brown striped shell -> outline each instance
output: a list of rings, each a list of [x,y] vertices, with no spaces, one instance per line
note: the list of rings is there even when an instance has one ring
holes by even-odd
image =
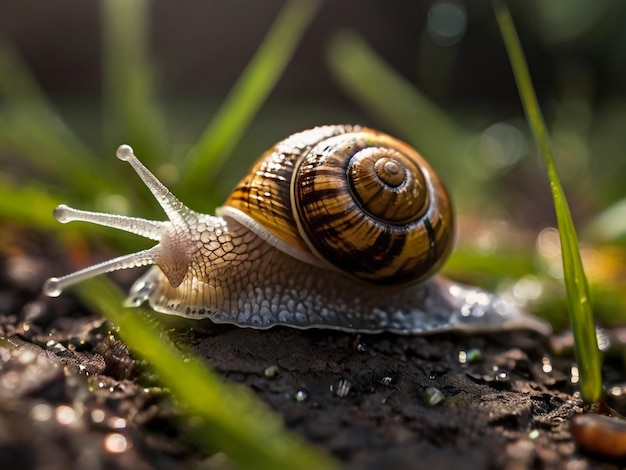
[[[410,146],[386,134],[367,128],[352,126],[324,126],[298,133],[280,142],[261,156],[227,199],[224,206],[236,209],[246,214],[283,243],[300,252],[309,253],[351,276],[373,283],[400,283],[422,279],[434,273],[450,251],[453,237],[453,218],[448,195],[441,181],[430,165]]]

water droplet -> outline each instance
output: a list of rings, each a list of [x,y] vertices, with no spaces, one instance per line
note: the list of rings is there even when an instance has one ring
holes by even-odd
[[[466,364],[467,362],[467,355],[466,351],[461,350],[458,354],[458,362],[461,364]]]
[[[31,409],[30,414],[31,418],[36,421],[41,421],[39,422],[48,421],[52,416],[52,408],[45,404],[37,404]]]
[[[391,385],[393,381],[392,377],[388,376],[384,376],[380,381],[382,385],[389,386]]]
[[[279,368],[277,365],[272,365],[267,367],[266,367],[263,373],[266,378],[274,378],[277,374],[278,376]]]
[[[57,351],[55,352],[66,352],[67,350],[67,348],[62,344],[58,342],[54,342],[50,349],[53,349]]]
[[[340,379],[332,384],[330,387],[331,392],[336,396],[342,398],[348,396],[352,388],[352,385],[350,381],[346,379]]]
[[[55,416],[57,420],[60,424],[66,425],[70,425],[75,422],[77,418],[76,413],[72,407],[65,405],[61,405],[56,408],[55,412]]]
[[[357,353],[358,352],[363,353],[368,352],[368,348],[366,344],[364,343],[358,343],[356,346]]]
[[[598,345],[598,349],[603,352],[605,352],[609,349],[611,345],[611,341],[605,330],[601,328],[596,328],[596,337]]]
[[[307,401],[309,397],[309,393],[308,390],[304,389],[299,389],[294,395],[295,400],[298,402],[303,402]]]
[[[107,424],[110,428],[117,429],[122,429],[126,428],[127,423],[125,419],[120,417],[112,417],[107,420]]]
[[[622,383],[623,384],[615,384],[607,386],[606,404],[614,411],[622,416],[626,415],[626,384]]]
[[[543,358],[542,356],[542,369],[544,373],[548,374],[552,372],[553,371],[553,367],[551,363],[551,361],[549,357],[544,356]]]
[[[495,381],[500,382],[505,382],[509,380],[509,374],[507,371],[503,370],[498,370],[494,376]]]
[[[429,406],[434,406],[443,401],[445,397],[442,392],[438,388],[434,387],[427,387],[422,393],[421,397],[425,404]]]
[[[104,438],[104,447],[108,452],[113,453],[122,453],[126,451],[130,446],[128,439],[123,434],[119,433],[108,433]]]
[[[101,423],[104,421],[105,417],[105,412],[101,409],[95,409],[91,411],[91,420],[95,423]]]

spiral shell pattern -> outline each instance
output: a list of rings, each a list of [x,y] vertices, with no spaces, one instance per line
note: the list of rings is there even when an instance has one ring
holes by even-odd
[[[401,283],[425,278],[434,272],[443,262],[451,247],[453,236],[453,218],[448,196],[438,176],[426,161],[410,146],[394,138],[371,129],[353,126],[324,126],[296,134],[277,144],[260,158],[232,193],[225,204],[243,211],[283,241],[298,249],[309,251],[350,276],[374,283]]]

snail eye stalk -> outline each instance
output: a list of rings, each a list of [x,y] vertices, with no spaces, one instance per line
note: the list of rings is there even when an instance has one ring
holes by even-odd
[[[123,145],[118,148],[116,154],[117,158],[130,164],[161,206],[169,219],[169,222],[156,221],[119,215],[78,210],[65,205],[60,205],[54,209],[54,216],[59,222],[64,223],[75,221],[87,222],[128,232],[159,242],[170,227],[187,228],[191,222],[197,219],[195,213],[189,209],[179,200],[138,160],[130,146]],[[115,271],[157,264],[159,259],[160,245],[158,244],[152,248],[103,262],[61,277],[53,277],[47,280],[43,287],[44,294],[51,297],[59,296],[64,289],[82,281],[101,274]]]

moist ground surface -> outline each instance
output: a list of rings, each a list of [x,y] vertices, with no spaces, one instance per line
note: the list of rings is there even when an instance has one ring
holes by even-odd
[[[332,454],[348,469],[411,468],[619,468],[619,463],[581,452],[573,443],[569,428],[571,418],[585,410],[570,380],[571,358],[557,358],[548,350],[548,340],[527,331],[475,336],[441,335],[415,337],[388,335],[360,335],[319,330],[301,331],[281,327],[265,331],[210,326],[207,322],[177,322],[174,328],[167,320],[163,327],[176,343],[200,356],[227,380],[245,384],[282,417],[288,427],[324,452]],[[31,235],[5,243],[0,261],[0,467],[32,469],[105,468],[190,468],[198,463],[218,469],[225,456],[212,455],[195,447],[178,425],[180,414],[168,393],[159,387],[158,378],[116,338],[114,327],[82,306],[70,293],[53,300],[40,297],[39,290],[44,278],[59,271],[58,263],[45,254],[45,242]]]

